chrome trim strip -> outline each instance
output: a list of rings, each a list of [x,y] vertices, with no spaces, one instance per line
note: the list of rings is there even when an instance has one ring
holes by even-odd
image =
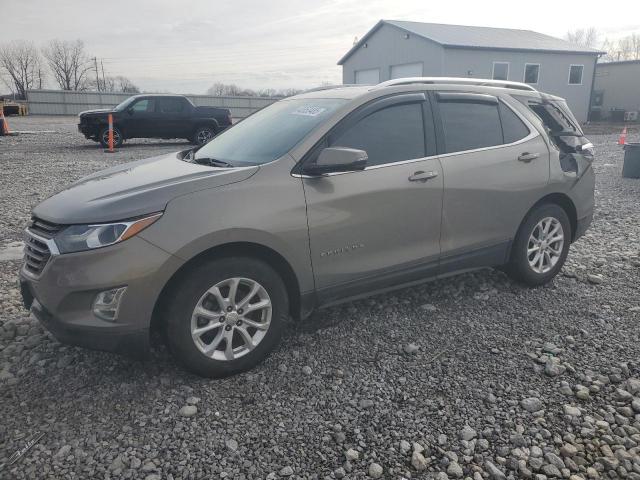
[[[60,255],[59,250],[53,239],[47,239],[31,232],[27,227],[25,231],[29,236],[47,245],[49,249],[51,256],[55,256]]]
[[[458,151],[450,153],[441,154],[439,158],[444,158],[464,154],[473,153],[485,151],[492,150],[505,147],[515,146],[524,143],[540,136],[540,134],[537,130],[533,129],[529,135],[515,142],[507,144],[503,144],[475,149],[471,150]]]
[[[317,176],[312,176],[301,174],[292,173],[291,176],[297,178],[310,179],[340,175],[355,173],[362,171],[366,171],[395,166],[425,161],[429,160],[438,159],[438,155],[433,155],[435,156],[430,156],[421,158],[404,160],[400,161],[382,164],[369,166],[362,170],[357,170],[346,172],[338,172],[328,173],[323,175]]]

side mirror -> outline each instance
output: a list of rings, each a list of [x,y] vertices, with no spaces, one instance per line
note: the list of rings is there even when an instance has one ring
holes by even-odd
[[[133,115],[134,111],[135,110],[131,107],[129,108],[127,108],[126,112],[127,110],[127,112],[130,116]]]
[[[364,170],[367,164],[368,156],[366,152],[361,150],[343,147],[330,147],[322,150],[315,163],[305,165],[302,172],[304,175],[313,176],[322,176],[330,173],[359,171]]]

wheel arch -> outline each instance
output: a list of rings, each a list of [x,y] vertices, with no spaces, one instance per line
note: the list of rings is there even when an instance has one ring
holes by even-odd
[[[574,203],[568,195],[559,192],[555,192],[544,196],[531,206],[523,218],[516,231],[516,234],[518,232],[533,210],[543,204],[547,204],[549,203],[558,205],[565,211],[570,221],[572,233],[572,243],[575,238],[577,227],[577,210]]]
[[[220,129],[219,123],[214,119],[203,119],[196,121],[192,130],[192,135],[195,135],[196,132],[199,128],[204,127],[209,127],[213,128],[214,132],[214,133],[218,133]]]
[[[289,298],[289,310],[292,317],[296,319],[301,317],[302,302],[299,281],[295,272],[289,263],[281,254],[269,247],[254,242],[234,242],[215,246],[201,252],[196,255],[183,264],[169,279],[165,284],[157,298],[154,307],[151,320],[151,327],[156,330],[162,326],[162,315],[168,295],[167,295],[194,266],[202,262],[230,256],[243,256],[257,259],[265,262],[273,268],[281,277],[285,284]]]

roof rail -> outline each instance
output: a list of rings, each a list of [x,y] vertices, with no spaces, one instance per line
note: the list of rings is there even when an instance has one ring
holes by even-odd
[[[307,93],[320,91],[334,89],[338,88],[361,87],[368,86],[364,84],[336,84],[334,85],[325,85],[305,90],[301,93]]]
[[[525,83],[499,80],[483,79],[460,77],[408,77],[389,80],[375,85],[374,88],[382,88],[390,86],[417,84],[442,84],[484,86],[495,87],[538,92],[535,88]]]

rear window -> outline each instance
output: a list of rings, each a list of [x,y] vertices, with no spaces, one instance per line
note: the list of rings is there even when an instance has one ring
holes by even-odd
[[[565,134],[574,134],[583,135],[579,122],[575,119],[566,102],[558,100],[546,100],[548,101],[533,100],[527,97],[516,97],[519,101],[527,106],[540,118],[550,134],[556,135]]]

